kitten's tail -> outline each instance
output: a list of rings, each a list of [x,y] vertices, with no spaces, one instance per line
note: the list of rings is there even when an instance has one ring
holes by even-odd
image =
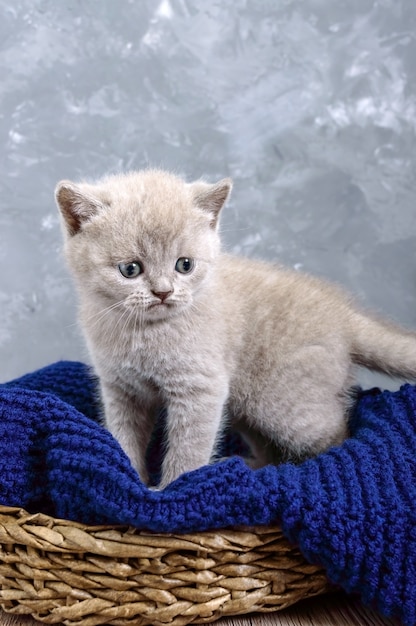
[[[386,321],[379,320],[361,313],[354,313],[352,320],[352,335],[351,358],[356,364],[364,366],[369,369],[381,372],[393,377],[403,378],[409,380],[416,380],[416,333],[402,328]]]

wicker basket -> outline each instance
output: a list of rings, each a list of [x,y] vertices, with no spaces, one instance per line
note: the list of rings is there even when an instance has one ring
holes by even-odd
[[[30,614],[37,619],[50,624],[63,622],[68,625],[91,626],[100,624],[125,625],[179,625],[210,622],[222,617],[258,611],[271,611],[287,607],[301,599],[329,591],[330,587],[322,569],[306,563],[299,551],[287,542],[278,528],[256,527],[181,535],[149,533],[126,527],[90,527],[40,514],[31,515],[22,509],[0,506],[0,606],[9,613]]]

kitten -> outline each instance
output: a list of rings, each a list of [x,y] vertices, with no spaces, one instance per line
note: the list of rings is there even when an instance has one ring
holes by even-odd
[[[411,379],[416,378],[416,335],[358,311],[343,292],[323,281],[301,273],[221,252],[217,218],[232,188],[229,178],[212,185],[200,181],[190,184],[164,171],[150,170],[105,178],[96,184],[60,182],[55,193],[63,219],[66,256],[77,285],[80,302],[80,318],[96,372],[100,380],[106,426],[122,446],[145,483],[148,479],[144,457],[159,406],[167,407],[167,450],[162,467],[161,489],[183,473],[211,462],[226,420],[239,430],[250,446],[255,467],[283,459],[301,460],[342,442],[347,436],[348,391],[353,382],[353,364]]]

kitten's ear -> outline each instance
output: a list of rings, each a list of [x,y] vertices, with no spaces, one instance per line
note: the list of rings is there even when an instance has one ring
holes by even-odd
[[[214,184],[209,184],[199,181],[191,184],[194,201],[198,207],[209,213],[211,216],[211,226],[215,228],[218,221],[219,214],[230,194],[232,187],[232,180],[229,178],[225,178]]]
[[[82,224],[98,212],[103,206],[101,202],[91,194],[80,186],[76,185],[69,181],[61,181],[57,186],[55,192],[56,201],[64,220],[67,231],[70,236],[77,234],[81,228]]]

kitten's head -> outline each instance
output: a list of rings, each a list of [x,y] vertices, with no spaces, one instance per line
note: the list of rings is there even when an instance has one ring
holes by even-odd
[[[156,321],[178,313],[191,306],[209,277],[220,247],[217,225],[219,213],[231,190],[231,181],[227,178],[213,185],[200,181],[190,184],[164,171],[146,170],[125,175],[111,176],[95,184],[77,184],[67,181],[60,182],[56,189],[56,198],[63,219],[66,255],[84,303],[96,299],[103,308],[115,304],[119,310],[129,308],[137,321]]]

